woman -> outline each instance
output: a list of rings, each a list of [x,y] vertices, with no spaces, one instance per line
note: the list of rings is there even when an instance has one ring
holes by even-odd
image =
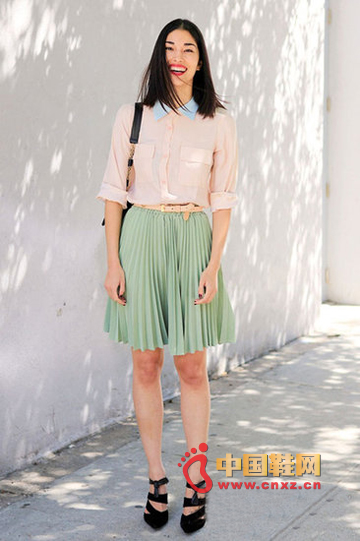
[[[104,285],[109,296],[103,328],[113,340],[130,344],[133,358],[133,401],[142,442],[147,459],[150,487],[143,519],[155,529],[168,521],[166,475],[161,456],[163,405],[160,377],[164,359],[164,345],[168,344],[179,376],[181,388],[181,410],[184,430],[189,450],[207,441],[210,411],[210,396],[206,360],[206,347],[227,342],[235,342],[235,318],[224,283],[220,262],[228,231],[231,210],[237,202],[235,190],[238,162],[238,148],[235,122],[218,99],[213,86],[208,57],[203,37],[197,26],[188,20],[176,19],[167,24],[158,36],[149,65],[144,75],[139,95],[144,107],[139,140],[134,153],[134,176],[126,192],[127,163],[130,151],[129,140],[135,104],[125,104],[117,111],[108,162],[98,198],[105,201],[105,214],[108,269]],[[205,524],[205,495],[195,492],[187,482],[181,524],[185,533],[197,530]],[[189,467],[190,480],[199,488],[205,485],[198,460]],[[122,212],[128,201],[133,204],[122,223]],[[213,228],[203,208],[211,206]]]

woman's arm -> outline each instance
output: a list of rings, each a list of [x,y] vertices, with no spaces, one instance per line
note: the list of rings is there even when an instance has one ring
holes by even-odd
[[[212,213],[212,246],[210,259],[208,265],[202,274],[199,283],[198,294],[203,297],[200,299],[196,299],[195,304],[203,304],[211,302],[217,291],[217,275],[220,267],[221,259],[227,236],[230,222],[231,212],[231,208],[226,209],[220,209]],[[206,293],[204,297],[204,285],[206,288]]]
[[[208,266],[212,267],[218,270],[220,266],[223,250],[225,245],[230,223],[231,213],[231,208],[227,209],[221,209],[216,211],[212,213],[212,244],[211,255],[210,260]]]
[[[107,253],[107,261],[108,267],[119,262],[119,242],[123,207],[118,202],[107,200],[105,202],[105,230]]]
[[[120,285],[119,295],[122,296],[125,291],[125,275],[120,262],[119,253],[119,243],[122,219],[123,209],[122,205],[117,202],[109,200],[105,200],[105,231],[107,251],[107,263],[108,269],[104,285],[110,298],[122,305],[126,305],[126,299],[118,297],[117,290],[118,286]]]

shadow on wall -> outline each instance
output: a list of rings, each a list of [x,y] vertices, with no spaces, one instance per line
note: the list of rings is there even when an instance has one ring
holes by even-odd
[[[95,199],[104,171],[116,109],[123,103],[135,101],[140,78],[161,27],[177,15],[194,21],[203,32],[208,47],[216,89],[229,102],[228,109],[237,119],[240,155],[238,188],[239,204],[234,211],[223,260],[224,273],[237,320],[237,344],[220,347],[223,356],[250,359],[273,347],[278,347],[307,330],[320,303],[322,102],[323,22],[322,3],[288,2],[200,2],[182,5],[181,14],[175,1],[159,4],[158,10],[145,1],[133,1],[128,5],[118,0],[109,5],[32,0],[20,2],[10,1],[1,8],[1,87],[3,132],[1,182],[3,233],[0,240],[1,290],[3,338],[1,360],[1,412],[0,472],[7,472],[131,412],[131,355],[127,346],[110,343],[102,330],[106,293],[103,286],[106,260],[101,206]],[[177,376],[170,361],[164,368],[164,398],[177,391]],[[209,352],[209,370],[217,369],[218,355],[212,348]]]
[[[231,101],[230,111],[236,116],[239,142],[238,206],[234,209],[227,243],[224,252],[224,272],[237,320],[237,344],[226,346],[230,360],[234,354],[246,360],[251,359],[273,348],[278,348],[294,338],[311,331],[313,321],[317,317],[321,301],[322,197],[321,191],[323,136],[323,56],[324,40],[322,3],[307,5],[303,2],[274,3],[267,1],[238,3],[230,9],[221,3],[205,32],[216,81],[220,81],[221,94]],[[219,361],[214,357],[213,366]]]

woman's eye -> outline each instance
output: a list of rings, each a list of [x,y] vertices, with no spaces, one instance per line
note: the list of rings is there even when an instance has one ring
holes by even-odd
[[[192,52],[190,53],[195,52],[191,49],[186,49],[185,52]],[[165,47],[165,50],[172,50],[172,47]]]

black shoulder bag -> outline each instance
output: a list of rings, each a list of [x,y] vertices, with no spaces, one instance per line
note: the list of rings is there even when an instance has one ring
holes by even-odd
[[[135,149],[135,145],[138,141],[141,123],[143,110],[143,104],[140,102],[135,102],[135,110],[132,127],[130,138],[131,147],[130,156],[128,160],[128,167],[126,183],[126,191],[128,191],[129,185],[129,177],[132,165],[133,165],[133,157]],[[133,204],[127,201],[127,208],[123,209],[122,216],[122,222],[123,222],[127,211],[130,209]],[[105,217],[104,217],[101,225],[104,226],[105,224]]]

